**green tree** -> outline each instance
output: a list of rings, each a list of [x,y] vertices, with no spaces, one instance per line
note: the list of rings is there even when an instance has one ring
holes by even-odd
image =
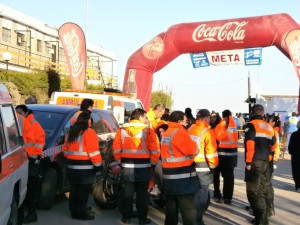
[[[173,104],[172,94],[173,96],[173,94],[171,90],[167,87],[164,88],[161,84],[159,88],[159,89],[152,92],[151,99],[150,107],[154,108],[153,107],[158,104],[162,104],[167,108],[171,109]]]

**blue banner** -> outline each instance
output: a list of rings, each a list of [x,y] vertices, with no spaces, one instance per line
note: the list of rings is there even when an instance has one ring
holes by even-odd
[[[262,55],[262,48],[253,48],[249,49],[245,49],[244,52],[244,58],[245,64],[246,66],[251,65],[261,65]]]
[[[210,64],[207,57],[207,55],[204,51],[204,53],[200,53],[190,54],[191,60],[194,68],[196,68],[210,66]]]

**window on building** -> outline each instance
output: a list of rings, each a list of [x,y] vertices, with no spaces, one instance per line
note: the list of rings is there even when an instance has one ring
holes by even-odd
[[[42,41],[38,39],[37,40],[37,52],[42,52]]]
[[[17,33],[17,45],[20,46],[24,46],[25,39],[25,35],[21,33]]]
[[[3,27],[2,30],[2,41],[4,42],[11,43],[11,30]]]
[[[50,54],[50,44],[47,42],[45,42],[45,52],[46,54]]]

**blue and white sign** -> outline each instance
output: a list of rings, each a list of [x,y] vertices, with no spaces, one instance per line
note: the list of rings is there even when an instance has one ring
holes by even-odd
[[[244,52],[244,56],[245,64],[246,66],[251,65],[261,65],[262,55],[262,48],[253,48],[249,49],[245,49]]]
[[[206,52],[202,52],[204,53],[200,53],[190,54],[191,60],[194,68],[205,67],[210,66],[209,60],[208,60]]]

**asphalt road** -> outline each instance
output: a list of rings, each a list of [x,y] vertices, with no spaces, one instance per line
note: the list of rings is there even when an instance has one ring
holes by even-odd
[[[295,192],[294,185],[291,174],[290,157],[286,155],[285,159],[279,160],[277,169],[273,180],[273,184],[275,191],[275,203],[276,215],[270,218],[270,224],[283,225],[295,225],[300,224],[300,193]],[[235,187],[232,205],[228,205],[217,203],[212,200],[208,212],[204,215],[204,220],[207,225],[251,224],[248,222],[253,218],[245,208],[248,204],[246,195],[245,184],[243,180],[244,176],[244,162],[243,149],[239,148],[239,163],[238,168],[235,169]],[[111,210],[102,210],[98,208],[93,201],[92,197],[90,197],[89,205],[93,207],[93,211],[95,211],[95,220],[91,221],[87,221],[71,220],[68,205],[68,200],[67,195],[56,199],[54,207],[50,210],[38,210],[38,222],[34,225],[113,225],[122,224],[120,221],[121,215],[117,209]],[[160,225],[164,224],[164,210],[154,206],[149,206],[149,216],[152,220],[152,225]],[[134,218],[130,224],[138,224],[138,220]]]

